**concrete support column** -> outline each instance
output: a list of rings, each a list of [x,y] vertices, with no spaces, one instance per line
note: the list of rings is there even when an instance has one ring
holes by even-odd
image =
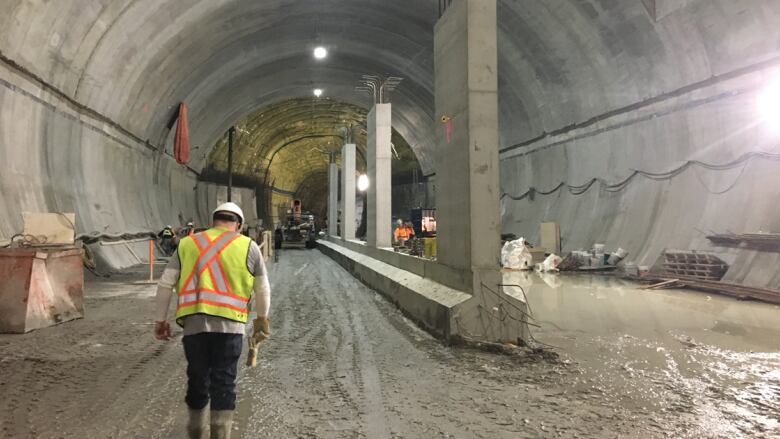
[[[356,217],[355,197],[356,187],[355,175],[356,169],[356,148],[355,144],[345,144],[342,149],[342,167],[341,190],[341,238],[344,240],[350,240],[355,239]]]
[[[370,184],[368,191],[367,244],[376,247],[392,247],[392,206],[391,183],[392,149],[391,145],[392,129],[392,114],[391,103],[376,104],[368,114],[367,125],[368,140],[367,149],[367,167]]]
[[[435,26],[434,48],[436,117],[439,121],[436,170],[437,188],[437,242],[439,263],[463,275],[460,288],[474,295],[471,300],[458,307],[457,326],[464,336],[513,341],[527,334],[523,311],[526,304],[501,291],[500,252],[499,155],[498,106],[497,17],[496,0],[454,0]]]
[[[337,236],[338,212],[339,208],[338,203],[338,169],[333,156],[331,159],[328,169],[328,227],[327,232],[329,236]]]
[[[436,176],[438,181],[437,198],[438,259],[442,264],[459,269],[486,268],[495,269],[499,267],[500,233],[498,134],[498,110],[496,0],[455,0],[436,25],[435,42],[435,95],[437,116],[440,120]]]

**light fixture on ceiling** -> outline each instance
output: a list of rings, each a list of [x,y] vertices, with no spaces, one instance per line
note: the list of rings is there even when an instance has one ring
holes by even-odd
[[[780,78],[772,83],[769,84],[761,93],[758,98],[758,106],[760,113],[762,119],[769,122],[779,129],[780,129]]]
[[[313,92],[314,96],[319,98],[323,94],[323,90],[319,88],[317,88],[313,90]]]
[[[368,176],[364,174],[361,174],[358,178],[357,183],[357,187],[360,192],[364,192],[369,188],[370,184],[370,182]]]
[[[313,54],[315,58],[319,60],[323,59],[327,57],[328,53],[327,49],[321,46],[319,46],[314,49]]]

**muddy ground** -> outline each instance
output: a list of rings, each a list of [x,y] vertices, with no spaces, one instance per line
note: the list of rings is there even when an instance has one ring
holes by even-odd
[[[530,301],[542,327],[535,329],[538,340],[557,346],[559,361],[500,356],[470,349],[445,347],[409,322],[393,307],[318,251],[283,251],[279,263],[268,266],[273,283],[272,337],[264,346],[258,368],[239,370],[239,403],[233,437],[248,438],[683,438],[780,438],[780,336],[757,346],[717,346],[717,339],[702,341],[684,330],[666,330],[662,324],[646,334],[625,328],[626,321],[593,329],[569,322],[604,317],[577,311],[588,305],[563,299],[569,281],[574,295],[601,294],[610,285],[580,285],[583,281],[562,279],[564,284],[548,290],[528,285]],[[185,365],[179,336],[166,344],[153,339],[151,322],[154,287],[129,283],[144,276],[126,273],[88,282],[87,318],[23,335],[0,335],[0,438],[182,438],[186,411],[184,403]],[[765,307],[759,312],[780,318],[778,307]],[[609,302],[595,303],[599,307],[610,307]]]

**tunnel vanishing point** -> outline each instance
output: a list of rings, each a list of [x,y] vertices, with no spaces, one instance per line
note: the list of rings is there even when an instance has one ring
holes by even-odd
[[[25,237],[25,212],[75,214],[75,233],[80,236],[134,236],[119,246],[84,240],[95,273],[120,273],[142,263],[146,245],[136,237],[159,232],[166,224],[207,226],[217,204],[231,200],[242,206],[248,225],[259,230],[282,230],[295,200],[316,219],[319,251],[400,309],[403,315],[444,341],[533,345],[527,287],[502,273],[502,243],[521,237],[536,247],[546,239],[540,225],[553,223],[560,234],[556,250],[563,255],[599,246],[622,251],[635,271],[657,266],[670,251],[719,257],[725,268],[717,280],[733,286],[777,293],[780,288],[778,249],[744,240],[774,239],[780,223],[780,0],[0,0],[0,247],[12,247]],[[400,249],[393,237],[396,220],[413,221],[414,213],[435,209],[436,240]],[[294,273],[298,277],[310,267],[328,271],[312,259]],[[185,158],[178,133],[186,125]],[[275,289],[286,279],[272,279]]]

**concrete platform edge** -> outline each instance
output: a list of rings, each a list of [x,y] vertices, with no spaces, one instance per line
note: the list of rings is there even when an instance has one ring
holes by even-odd
[[[402,269],[368,256],[349,249],[336,243],[320,240],[317,247],[320,251],[338,263],[364,284],[380,293],[397,306],[405,315],[434,336],[447,342],[457,333],[454,319],[458,306],[470,299],[471,295],[425,278],[414,272]]]

